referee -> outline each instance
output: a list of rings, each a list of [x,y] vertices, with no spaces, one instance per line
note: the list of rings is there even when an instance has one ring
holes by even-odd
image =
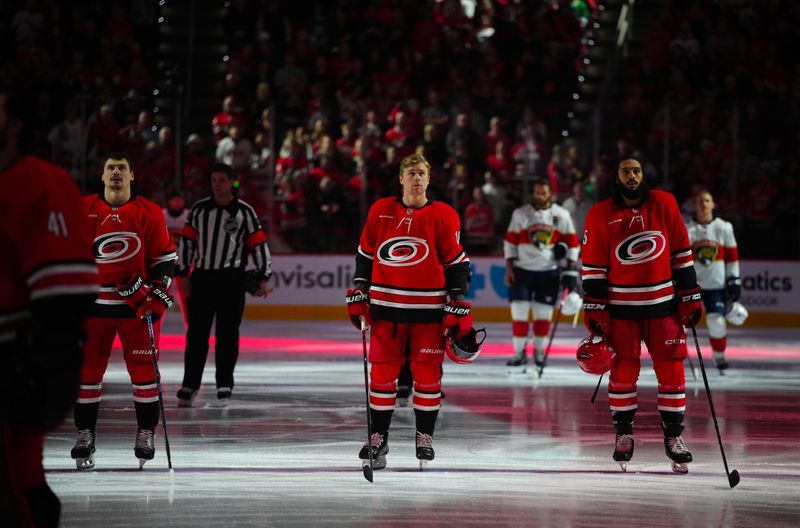
[[[177,394],[179,407],[190,407],[200,387],[209,347],[209,338],[212,322],[216,316],[216,350],[215,355],[217,398],[223,406],[231,396],[234,385],[234,371],[239,351],[239,329],[245,304],[245,291],[257,297],[266,297],[270,291],[265,284],[271,273],[271,259],[266,236],[252,207],[233,194],[234,181],[232,168],[225,164],[216,164],[212,167],[211,178],[212,195],[194,203],[182,232],[182,268],[178,272],[185,275],[192,269],[190,277],[188,325],[184,363],[184,375],[182,385]],[[252,254],[255,269],[246,272],[248,253]]]

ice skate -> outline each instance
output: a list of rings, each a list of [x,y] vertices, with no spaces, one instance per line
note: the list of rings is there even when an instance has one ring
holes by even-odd
[[[528,361],[524,353],[520,355],[516,355],[510,360],[506,364],[509,368],[508,370],[509,374],[521,373],[519,374],[525,373],[527,369],[527,365]]]
[[[386,455],[389,451],[388,440],[388,433],[380,433],[376,432],[372,434],[370,441],[372,451],[373,467],[374,470],[384,469],[386,466]],[[362,467],[369,465],[369,452],[366,442],[359,453],[359,457],[362,463]]]
[[[715,365],[719,371],[720,375],[724,375],[726,370],[729,368],[729,364],[726,360],[724,356],[724,352],[720,352],[714,351],[713,354],[713,358]]]
[[[539,350],[534,350],[534,363],[537,368],[537,372],[541,372],[546,365],[546,361],[544,356],[544,352]]]
[[[688,473],[688,463],[693,461],[692,455],[686,447],[681,436],[673,437],[664,436],[665,451],[667,455],[672,461],[672,469],[675,473],[684,474]]]
[[[420,470],[424,469],[429,461],[433,460],[435,457],[435,453],[432,444],[432,436],[418,431],[416,433],[416,457],[419,461],[420,466]]]
[[[155,434],[152,429],[146,429],[139,429],[136,437],[134,451],[135,455],[139,460],[139,466],[141,470],[145,463],[154,458],[155,451],[154,438]]]
[[[71,451],[71,457],[75,460],[77,469],[80,470],[93,469],[95,465],[94,459],[95,447],[95,432],[90,429],[82,429],[78,431],[78,437],[74,446]]]
[[[178,407],[192,407],[194,401],[198,394],[198,390],[193,389],[185,387],[181,387],[176,394]]]
[[[616,434],[615,449],[612,456],[613,460],[618,462],[623,472],[627,472],[627,464],[631,459],[634,452],[634,438],[632,434]]]

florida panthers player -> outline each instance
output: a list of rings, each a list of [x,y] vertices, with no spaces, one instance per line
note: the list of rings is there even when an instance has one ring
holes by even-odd
[[[515,356],[506,364],[516,367],[527,364],[526,348],[529,332],[529,316],[533,312],[533,340],[534,362],[539,367],[543,367],[546,340],[549,333],[553,307],[557,301],[559,288],[559,262],[566,257],[566,267],[560,273],[560,285],[566,290],[575,290],[577,278],[578,241],[571,215],[562,207],[552,202],[552,190],[548,180],[543,179],[533,182],[532,202],[514,210],[504,238],[504,255],[506,263],[505,283],[508,287],[512,324],[512,342]]]
[[[624,468],[634,451],[633,424],[638,405],[637,389],[642,341],[647,345],[658,382],[658,404],[666,453],[673,462],[673,470],[685,473],[692,458],[682,439],[685,405],[685,384],[684,361],[687,356],[686,337],[683,325],[695,325],[703,312],[688,236],[675,199],[670,193],[648,189],[640,161],[631,157],[620,160],[612,191],[612,197],[593,206],[588,215],[583,236],[582,270],[586,327],[595,335],[606,336],[616,351],[608,386],[610,408],[616,431],[616,442],[613,457]]]
[[[87,338],[84,347],[84,362],[81,372],[81,385],[74,413],[78,437],[71,454],[80,470],[94,467],[95,432],[102,393],[102,381],[107,368],[114,337],[119,335],[124,357],[133,387],[133,396],[138,428],[133,450],[141,465],[154,457],[154,431],[159,419],[158,395],[148,327],[144,319],[149,313],[154,321],[154,335],[158,346],[160,323],[159,318],[173,304],[168,289],[173,275],[176,252],[161,210],[155,203],[132,192],[133,169],[123,153],[111,153],[105,161],[102,179],[105,189],[98,194],[84,197],[84,204],[94,235],[94,249],[101,285],[92,315],[86,322]]]
[[[370,412],[373,433],[370,439],[375,470],[385,468],[389,429],[396,403],[397,379],[408,352],[413,378],[413,406],[416,424],[416,456],[421,465],[434,458],[432,438],[441,400],[441,367],[445,353],[445,333],[459,339],[474,339],[469,303],[463,300],[467,289],[470,271],[468,258],[460,242],[460,224],[458,214],[449,205],[428,199],[426,193],[430,180],[430,164],[422,155],[412,154],[401,160],[399,180],[402,188],[402,196],[379,199],[371,208],[359,241],[354,278],[355,288],[347,292],[348,311],[352,322],[360,330],[362,318],[371,326],[369,359],[371,363],[369,390]],[[371,458],[367,445],[358,453],[363,465]]]
[[[724,356],[727,342],[727,332],[725,314],[732,304],[739,300],[741,292],[741,283],[737,245],[731,223],[714,216],[715,203],[710,192],[702,189],[695,197],[696,212],[693,219],[686,224],[694,256],[694,264],[706,313],[706,318],[715,365],[721,372],[730,367]]]

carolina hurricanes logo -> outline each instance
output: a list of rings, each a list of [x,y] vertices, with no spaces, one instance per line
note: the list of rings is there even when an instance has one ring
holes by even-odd
[[[429,255],[429,247],[427,241],[424,239],[413,237],[394,237],[384,241],[378,249],[377,254],[379,261],[385,265],[390,266],[411,266],[421,262]]]
[[[137,233],[133,232],[112,232],[96,238],[93,244],[95,259],[98,264],[109,264],[127,260],[135,256],[141,249],[142,243]]]
[[[617,259],[624,265],[632,265],[647,262],[656,259],[662,254],[666,247],[666,241],[662,233],[655,231],[645,231],[630,236],[623,240],[617,247],[615,251]]]

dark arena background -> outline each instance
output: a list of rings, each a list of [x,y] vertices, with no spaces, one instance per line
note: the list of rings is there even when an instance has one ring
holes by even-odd
[[[106,1],[6,0],[0,4],[0,82],[24,88],[36,97],[35,154],[66,169],[84,194],[99,192],[103,161],[109,152],[124,151],[133,164],[135,191],[164,206],[179,194],[188,206],[210,193],[210,168],[218,160],[234,167],[238,196],[252,204],[266,232],[272,256],[272,296],[247,300],[235,389],[228,405],[218,405],[214,385],[213,344],[201,391],[192,408],[178,407],[175,394],[181,383],[186,331],[177,305],[166,315],[159,354],[173,472],[168,472],[163,427],[156,430],[156,457],[140,470],[132,451],[136,428],[130,385],[118,342],[104,383],[94,471],[77,471],[69,451],[76,437],[71,418],[47,436],[44,463],[48,482],[62,502],[62,527],[193,526],[332,526],[351,527],[504,526],[800,527],[800,314],[800,143],[800,75],[796,44],[800,2],[767,0],[168,0]],[[614,431],[609,415],[606,377],[592,403],[597,378],[579,370],[574,351],[588,333],[578,316],[560,318],[544,371],[509,372],[512,329],[504,277],[503,238],[513,209],[530,201],[533,180],[549,179],[556,202],[569,208],[580,235],[589,206],[608,197],[620,156],[641,158],[649,187],[673,193],[687,221],[695,214],[695,197],[704,188],[714,196],[715,214],[733,224],[741,263],[742,303],[751,314],[742,326],[730,326],[725,375],[715,367],[704,320],[698,326],[699,357],[689,333],[684,437],[695,458],[686,476],[673,473],[664,452],[656,402],[657,385],[648,354],[643,353],[635,455],[624,474],[612,459]],[[472,365],[444,364],[442,407],[435,437],[436,457],[422,472],[414,455],[414,415],[410,405],[396,410],[387,468],[365,481],[357,454],[367,435],[361,335],[348,322],[344,300],[366,211],[377,198],[397,194],[399,161],[416,151],[432,162],[430,198],[447,202],[461,215],[461,236],[473,267],[469,295],[475,321],[489,333],[480,356]],[[726,473],[735,469],[742,481],[733,489]]]

